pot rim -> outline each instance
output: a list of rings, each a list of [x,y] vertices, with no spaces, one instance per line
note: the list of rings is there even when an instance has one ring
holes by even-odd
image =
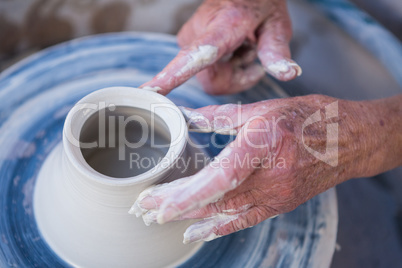
[[[182,154],[186,146],[188,137],[188,129],[183,115],[176,105],[166,97],[153,91],[130,87],[108,87],[92,92],[77,102],[67,115],[63,130],[63,148],[68,160],[77,171],[82,175],[96,182],[107,185],[122,186],[134,185],[163,176],[178,160]],[[108,176],[101,173],[92,168],[86,161],[83,156],[80,148],[78,139],[84,124],[93,114],[106,107],[110,107],[107,105],[125,106],[144,109],[153,112],[161,118],[169,129],[171,141],[168,151],[162,160],[150,170],[133,177],[117,178]],[[162,109],[150,109],[153,105],[156,105]],[[102,102],[105,106],[99,107]]]

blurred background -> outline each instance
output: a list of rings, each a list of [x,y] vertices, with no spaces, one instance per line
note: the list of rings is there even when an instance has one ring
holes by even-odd
[[[55,44],[75,38],[93,34],[122,31],[148,31],[175,34],[193,13],[203,0],[80,0],[0,0],[0,69],[4,69],[14,59]],[[374,17],[398,37],[402,40],[402,0],[351,0]]]

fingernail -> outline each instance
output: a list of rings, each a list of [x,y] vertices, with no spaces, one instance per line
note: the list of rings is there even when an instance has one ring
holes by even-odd
[[[128,212],[130,214],[135,214],[137,218],[139,217],[150,209],[153,209],[157,207],[157,205],[156,200],[150,195],[154,192],[155,186],[146,189],[142,192],[140,194],[137,199]]]
[[[179,216],[180,216],[181,211],[173,204],[170,205],[158,213],[157,217],[157,221],[159,224],[163,224],[173,220]]]
[[[158,207],[157,203],[154,197],[148,196],[146,196],[138,202],[138,205],[141,209],[146,210],[157,209]]]
[[[297,76],[301,76],[302,74],[302,69],[298,64],[294,63],[293,67],[297,70],[296,71]]]
[[[271,73],[275,76],[282,76],[285,78],[291,78],[296,75],[296,76],[300,76],[302,74],[302,70],[300,66],[296,63],[295,62],[290,60],[283,59],[281,60],[269,63],[266,66],[267,71]]]
[[[137,218],[141,216],[143,214],[143,210],[140,207],[137,201],[132,205],[132,206],[128,212],[130,214],[135,214]]]
[[[153,87],[149,86],[145,86],[143,87],[139,87],[142,89],[151,91],[155,92],[159,92],[157,91],[161,90],[161,88],[157,86]]]
[[[141,205],[144,199],[148,199],[153,191],[155,187],[156,186],[151,186],[140,193],[136,200],[128,212],[130,214],[135,214],[137,218],[147,211],[147,209],[143,208]],[[155,203],[156,205],[156,201],[154,201]]]
[[[157,222],[156,218],[157,220],[157,214],[158,214],[154,209],[153,211],[149,211],[142,215],[142,218],[146,226],[150,226],[152,223],[156,223]]]

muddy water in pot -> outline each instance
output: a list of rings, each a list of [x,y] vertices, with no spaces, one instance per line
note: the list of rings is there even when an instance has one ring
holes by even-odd
[[[98,172],[111,177],[118,178],[124,178],[136,176],[145,172],[153,168],[161,161],[168,151],[170,145],[171,139],[167,125],[159,116],[149,111],[138,108],[123,106],[117,106],[112,109],[105,108],[93,114],[84,124],[80,134],[80,147],[84,158],[89,165]]]

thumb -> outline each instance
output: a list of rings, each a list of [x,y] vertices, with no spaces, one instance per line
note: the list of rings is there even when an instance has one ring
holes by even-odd
[[[160,208],[157,214],[157,222],[161,224],[172,221],[188,212],[205,206],[210,203],[215,202],[224,196],[224,194],[234,189],[239,185],[259,167],[260,163],[270,150],[269,139],[270,136],[266,124],[268,123],[261,119],[254,119],[243,126],[237,138],[216,157],[211,163],[198,173],[190,178],[187,182],[180,187],[171,187],[170,195],[161,203]]]
[[[249,104],[234,104],[214,105],[206,106],[201,108],[195,109],[179,106],[179,108],[183,114],[187,123],[189,131],[206,133],[213,132],[226,135],[236,135],[244,125],[247,122],[251,119],[263,116],[270,112],[282,107],[283,107],[283,103],[277,99],[272,99]]]

